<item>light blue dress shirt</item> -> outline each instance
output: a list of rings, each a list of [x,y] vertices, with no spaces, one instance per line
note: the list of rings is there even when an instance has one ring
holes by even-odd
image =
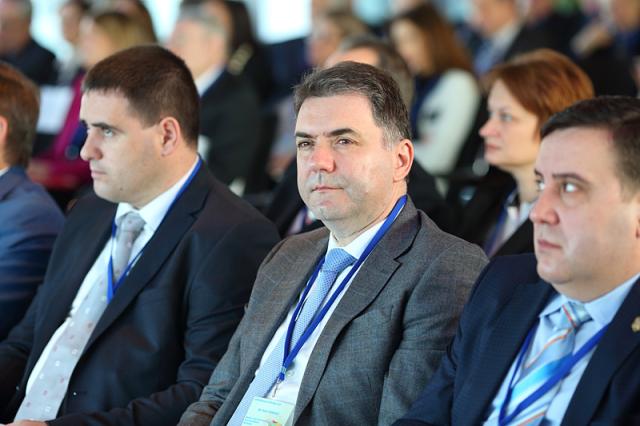
[[[620,307],[640,274],[637,274],[608,293],[584,305],[592,320],[584,323],[576,332],[574,352],[582,346],[603,327],[611,322]],[[545,426],[560,425],[570,401],[583,373],[593,354],[593,349],[577,363],[566,377],[560,382],[560,386],[547,411],[545,417],[540,424]],[[501,406],[507,391],[509,380],[514,372],[516,360],[514,360],[501,386],[488,411],[488,417],[483,425],[497,425]],[[537,353],[553,333],[548,327],[538,326],[532,344],[532,349],[529,353]],[[554,312],[571,299],[561,294],[556,294],[539,314],[539,319]]]

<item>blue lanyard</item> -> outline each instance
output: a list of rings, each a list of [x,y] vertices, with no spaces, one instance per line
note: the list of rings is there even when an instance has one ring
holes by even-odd
[[[518,404],[512,413],[507,416],[506,414],[514,386],[515,377],[524,359],[524,357],[536,331],[537,325],[530,331],[525,340],[519,355],[512,375],[508,386],[506,395],[501,407],[499,415],[499,426],[506,425],[527,408],[567,376],[575,364],[590,352],[598,343],[604,334],[609,324],[604,326],[594,335],[575,353],[569,357],[561,364],[553,375],[544,383],[530,395]]]
[[[145,245],[134,257],[127,265],[127,266],[117,281],[114,284],[113,269],[113,259],[112,254],[110,254],[107,274],[108,280],[107,297],[108,303],[112,300],[117,290],[128,274],[132,267],[140,257],[150,240]],[[167,210],[164,217],[167,215],[177,200],[183,193],[189,185],[201,167],[202,161],[199,156],[195,167],[174,198]],[[111,239],[112,243],[110,248],[113,248],[117,228],[114,217],[112,222]]]
[[[301,298],[296,307],[288,327],[285,341],[283,362],[281,371],[278,377],[278,383],[284,380],[286,371],[293,362],[299,351],[326,315],[332,305],[345,288],[347,284],[358,269],[378,243],[380,239],[384,236],[407,201],[407,196],[403,195],[396,203],[393,209],[367,246],[362,254],[327,302],[309,325],[293,348],[291,349],[292,336],[297,318],[308,294],[315,281],[324,262],[324,257],[320,260],[306,286]]]

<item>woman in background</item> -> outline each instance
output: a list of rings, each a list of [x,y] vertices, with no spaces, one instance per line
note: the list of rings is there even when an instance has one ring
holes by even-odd
[[[473,197],[465,207],[458,234],[462,237],[483,247],[488,256],[525,253],[533,251],[533,228],[528,216],[538,193],[534,168],[541,141],[540,128],[551,115],[564,109],[577,101],[593,97],[593,87],[590,79],[580,68],[565,56],[549,49],[540,49],[519,56],[492,69],[485,78],[485,85],[489,91],[488,101],[489,119],[479,131],[484,140],[484,159],[499,171],[489,173],[479,184]]]
[[[463,145],[472,130],[480,102],[480,91],[472,71],[471,60],[461,42],[457,39],[453,28],[431,4],[425,4],[394,17],[390,23],[389,31],[392,43],[407,63],[415,79],[415,97],[410,113],[416,159],[426,170],[435,175],[447,175],[453,170]]]

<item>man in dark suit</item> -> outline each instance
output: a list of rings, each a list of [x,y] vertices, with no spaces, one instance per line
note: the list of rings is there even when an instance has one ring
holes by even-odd
[[[179,58],[158,46],[127,49],[96,64],[85,78],[80,116],[89,133],[80,155],[90,163],[95,193],[76,202],[53,251],[44,282],[25,316],[0,346],[0,405],[4,422],[15,418],[17,425],[113,425],[117,424],[174,425],[185,408],[197,398],[225,348],[242,315],[258,265],[278,237],[272,225],[212,177],[195,152],[198,128],[198,97],[189,70]]]
[[[204,5],[187,5],[181,7],[179,17],[168,44],[171,50],[185,60],[196,82],[201,101],[200,118],[200,144],[199,149],[213,174],[225,184],[235,184],[240,193],[252,159],[257,146],[260,133],[260,115],[257,95],[251,85],[246,81],[229,73],[225,68],[228,60],[229,36],[224,27]]]
[[[495,65],[511,58],[518,54],[545,47],[554,48],[554,40],[544,29],[540,28],[527,27],[523,21],[517,0],[472,0],[473,9],[472,20],[472,25],[479,34],[482,40],[474,52],[474,67],[477,74],[482,75]]]
[[[439,357],[456,327],[458,314],[472,282],[487,261],[479,248],[443,232],[406,197],[406,180],[413,158],[407,111],[394,80],[387,74],[367,64],[347,62],[310,74],[296,90],[298,186],[304,203],[327,228],[290,237],[272,251],[260,268],[246,314],[198,403],[193,404],[182,417],[180,425],[239,425],[245,420],[257,421],[255,413],[277,406],[278,421],[304,425],[388,424],[397,419],[437,366]]]
[[[49,256],[56,237],[62,228],[64,221],[64,216],[53,200],[40,185],[35,184],[26,176],[25,167],[29,163],[38,114],[39,106],[37,87],[18,71],[6,64],[0,62],[0,313],[0,340],[4,339],[11,328],[21,320],[44,275]]]
[[[498,258],[483,272],[463,313],[458,332],[439,369],[411,409],[397,425],[547,424],[551,425],[636,424],[640,421],[640,376],[636,368],[640,360],[640,177],[637,166],[640,159],[640,100],[632,98],[601,97],[580,102],[552,117],[542,128],[543,141],[536,165],[539,197],[530,214],[534,227],[535,254]]]
[[[32,13],[32,4],[30,0],[0,0],[0,37],[0,60],[10,63],[21,71],[38,85],[55,83],[56,79],[55,62],[55,56],[48,50],[41,46],[31,37],[30,28]]]

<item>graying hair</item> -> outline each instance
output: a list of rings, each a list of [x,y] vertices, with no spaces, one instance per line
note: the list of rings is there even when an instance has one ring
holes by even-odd
[[[403,100],[397,84],[389,74],[371,65],[347,61],[326,69],[317,69],[305,76],[302,82],[295,87],[295,111],[297,116],[301,106],[306,99],[312,97],[326,97],[350,94],[354,94],[363,96],[370,102],[374,123],[383,130],[386,146],[390,147],[404,139],[411,139],[411,135],[407,108]]]

